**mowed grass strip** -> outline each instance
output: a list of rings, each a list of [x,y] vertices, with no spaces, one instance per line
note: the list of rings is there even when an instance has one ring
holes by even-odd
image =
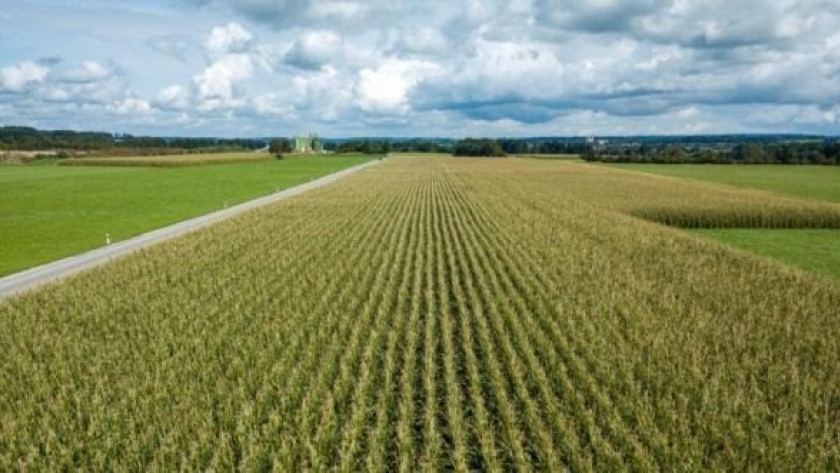
[[[840,285],[676,230],[634,218],[608,204],[616,188],[602,185],[595,199],[565,184],[606,178],[584,166],[526,160],[396,159],[325,188],[259,209],[0,304],[0,469],[132,469],[356,470],[419,471],[427,469],[620,471],[693,470],[829,470],[840,461],[840,358]]]
[[[363,162],[371,158],[358,156],[303,157],[302,158],[170,169],[147,168],[71,167],[44,165],[0,166],[0,276],[9,274],[104,245],[106,234],[115,242],[186,219],[275,192]]]

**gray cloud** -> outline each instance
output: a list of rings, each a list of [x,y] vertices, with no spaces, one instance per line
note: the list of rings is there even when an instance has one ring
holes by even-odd
[[[266,24],[278,29],[288,28],[292,27],[339,20],[345,17],[357,14],[364,8],[362,3],[356,3],[345,1],[284,0],[181,0],[186,3],[204,6],[215,4],[224,5],[253,22]]]
[[[60,56],[49,56],[40,58],[36,61],[37,63],[50,68],[57,66],[65,60]]]
[[[318,70],[332,61],[340,58],[342,54],[343,42],[342,38],[337,34],[331,31],[321,30],[307,32],[298,37],[284,56],[284,62],[295,67],[308,70]]]
[[[553,107],[527,102],[508,102],[500,101],[493,103],[466,103],[454,106],[449,109],[458,112],[465,117],[483,121],[493,121],[506,119],[516,121],[525,124],[536,124],[548,122],[564,114],[569,109],[565,107]]]
[[[674,0],[604,0],[595,2],[583,0],[536,0],[536,16],[546,23],[566,29],[579,30],[595,33],[608,32],[619,32],[631,29],[637,20],[657,14],[674,5]]]

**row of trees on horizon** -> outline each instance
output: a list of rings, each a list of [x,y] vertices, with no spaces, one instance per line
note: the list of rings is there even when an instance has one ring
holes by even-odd
[[[461,156],[552,155],[578,155],[587,161],[624,163],[813,164],[840,164],[840,139],[801,135],[711,135],[707,136],[647,136],[600,139],[575,137],[515,138],[470,138],[459,140],[450,139],[408,138],[323,139],[324,149],[329,152],[381,155],[391,152],[444,153]],[[292,151],[292,142],[289,138],[259,139],[179,138],[141,137],[123,134],[65,131],[45,131],[27,127],[8,127],[0,127],[0,151],[16,150],[25,151],[62,150],[61,157],[81,153],[119,155],[142,154],[171,154],[257,150],[269,146],[269,151],[278,155]]]
[[[101,132],[82,132],[63,130],[48,131],[25,127],[6,126],[0,128],[0,150],[9,151],[41,151],[54,150],[65,151],[68,155],[80,152],[95,153],[106,153],[112,155],[137,154],[178,154],[194,152],[218,152],[259,149],[265,147],[265,140],[251,139],[189,138],[170,138],[139,136],[124,134],[113,134]]]
[[[767,143],[754,142],[735,145],[730,148],[718,148],[698,146],[651,146],[593,147],[580,155],[583,159],[593,162],[626,163],[689,164],[799,164],[840,165],[840,141],[827,139],[820,141],[810,141]]]

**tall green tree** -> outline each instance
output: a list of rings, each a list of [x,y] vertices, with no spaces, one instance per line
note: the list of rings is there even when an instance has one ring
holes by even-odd
[[[281,155],[290,152],[292,149],[290,140],[286,138],[277,138],[272,141],[269,145],[269,152],[276,155]]]

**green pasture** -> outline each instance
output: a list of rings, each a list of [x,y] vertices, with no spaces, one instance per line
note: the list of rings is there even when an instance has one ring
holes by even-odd
[[[102,246],[107,232],[113,242],[121,240],[189,218],[201,215],[302,183],[372,159],[364,156],[328,156],[175,168],[111,167],[89,167],[59,166],[52,162],[24,165],[0,166],[0,276],[5,275]]]
[[[835,230],[803,229],[789,230],[735,229],[696,230],[697,234],[713,238],[739,248],[772,258],[800,268],[812,271],[835,278],[840,280],[840,231]]]

